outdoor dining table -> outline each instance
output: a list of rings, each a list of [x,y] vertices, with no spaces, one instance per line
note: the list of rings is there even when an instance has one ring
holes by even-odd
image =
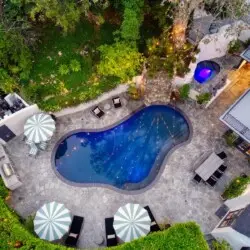
[[[213,152],[208,158],[206,158],[204,162],[195,170],[196,174],[197,174],[205,181],[207,181],[213,174],[224,162],[224,161]]]

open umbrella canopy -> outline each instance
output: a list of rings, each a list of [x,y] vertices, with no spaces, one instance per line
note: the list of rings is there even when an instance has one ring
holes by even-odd
[[[44,239],[50,241],[56,240],[62,238],[63,235],[69,231],[69,227],[72,221],[71,215],[69,210],[62,204],[56,202],[52,202],[44,205],[37,211],[34,221],[34,229],[37,235],[42,239]]]
[[[148,214],[147,210],[138,204],[135,204],[129,203],[124,206],[119,208],[115,215],[114,216],[114,221],[113,226],[115,230],[118,237],[125,242],[129,242],[130,241],[146,235],[150,232],[151,220]]]
[[[31,141],[35,143],[40,143],[40,142],[49,140],[53,134],[55,130],[55,122],[50,115],[42,113],[40,113],[34,115],[27,119],[27,120],[24,126],[24,134],[27,138],[28,141]]]

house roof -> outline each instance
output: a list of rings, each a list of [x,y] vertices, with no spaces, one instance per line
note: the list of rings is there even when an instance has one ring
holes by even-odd
[[[250,103],[250,89],[248,89],[221,117],[220,116],[220,120],[245,140],[250,143],[250,117],[249,113]]]
[[[250,62],[250,45],[246,50],[242,52],[240,56],[245,60],[249,62]]]
[[[232,228],[239,232],[240,233],[248,237],[250,237],[250,205],[248,205],[241,214],[237,218],[232,225]]]

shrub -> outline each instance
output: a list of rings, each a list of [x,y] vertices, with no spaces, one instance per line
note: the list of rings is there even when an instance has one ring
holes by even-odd
[[[79,61],[75,59],[74,59],[70,61],[70,67],[73,72],[77,72],[81,70],[81,65]]]
[[[197,101],[198,104],[202,104],[206,103],[210,100],[212,95],[210,94],[212,93],[207,93],[209,92],[200,94],[196,97]]]
[[[190,91],[190,86],[189,84],[185,84],[179,88],[180,97],[183,101],[184,100],[188,99]]]
[[[233,250],[233,249],[228,242],[224,240],[220,241],[216,241],[216,240],[212,242],[212,250]]]
[[[225,140],[228,146],[233,147],[234,145],[234,143],[238,136],[232,132],[226,132],[224,135]]]
[[[248,185],[249,183],[250,185],[250,177],[236,177],[236,178],[231,181],[231,182],[226,188],[223,194],[222,193],[222,197],[226,199],[231,199],[240,196],[246,189]]]
[[[240,40],[233,40],[229,43],[228,48],[228,53],[233,54],[233,53],[237,53],[239,52],[241,48],[241,44]]]
[[[135,84],[130,84],[128,90],[128,94],[130,97],[131,98],[135,100],[141,99],[139,98],[141,97],[139,92],[138,89],[137,89]]]
[[[58,71],[60,75],[65,75],[69,74],[69,69],[67,65],[63,64],[61,66],[60,64]]]
[[[127,243],[121,245],[117,247],[111,248],[114,250],[137,250],[141,249],[150,250],[174,249],[197,250],[210,250],[201,232],[199,227],[196,223],[192,222],[182,223],[176,224],[164,231],[153,233],[143,238]]]
[[[114,76],[119,78],[123,81],[127,81],[138,73],[141,68],[144,59],[141,53],[139,53],[135,47],[131,46],[125,42],[116,42],[115,44],[109,45],[103,45],[98,48],[101,53],[101,60],[97,68],[98,74],[105,76]]]

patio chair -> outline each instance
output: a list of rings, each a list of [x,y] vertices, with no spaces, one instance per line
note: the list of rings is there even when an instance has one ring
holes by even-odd
[[[219,171],[224,173],[227,168],[227,166],[223,165],[221,165],[218,169]]]
[[[30,147],[29,155],[35,157],[36,157],[38,153],[38,149],[36,145],[35,144],[31,144]]]
[[[222,177],[223,173],[217,170],[213,173],[213,177],[217,178],[215,179],[220,179]]]
[[[147,207],[144,207],[147,211],[151,220],[151,224],[150,231],[153,232],[159,231],[161,230],[154,217],[149,207],[150,206],[145,206]]]
[[[121,102],[120,97],[116,97],[112,99],[114,107],[117,108],[122,107],[122,103]]]
[[[106,241],[107,247],[112,246],[116,246],[118,243],[115,231],[113,227],[114,218],[112,217],[108,218],[105,218],[105,223],[106,237]]]
[[[223,151],[219,153],[218,152],[217,156],[222,159],[228,158],[227,157],[227,156],[225,152]]]
[[[97,105],[93,110],[92,108],[92,112],[96,117],[100,118],[105,114]]]
[[[65,241],[65,245],[68,246],[73,247],[77,247],[77,242],[79,238],[80,233],[82,228],[82,225],[84,221],[84,218],[79,216],[74,216],[72,221],[69,233]]]
[[[34,142],[27,139],[26,138],[25,143],[28,145],[33,145],[34,143]]]
[[[198,174],[196,174],[193,179],[195,182],[200,183],[202,179]]]
[[[38,145],[39,149],[43,150],[44,152],[46,150],[48,145],[47,142],[40,142]]]
[[[211,176],[206,182],[208,184],[212,187],[215,186],[215,185],[217,182],[218,181]]]

